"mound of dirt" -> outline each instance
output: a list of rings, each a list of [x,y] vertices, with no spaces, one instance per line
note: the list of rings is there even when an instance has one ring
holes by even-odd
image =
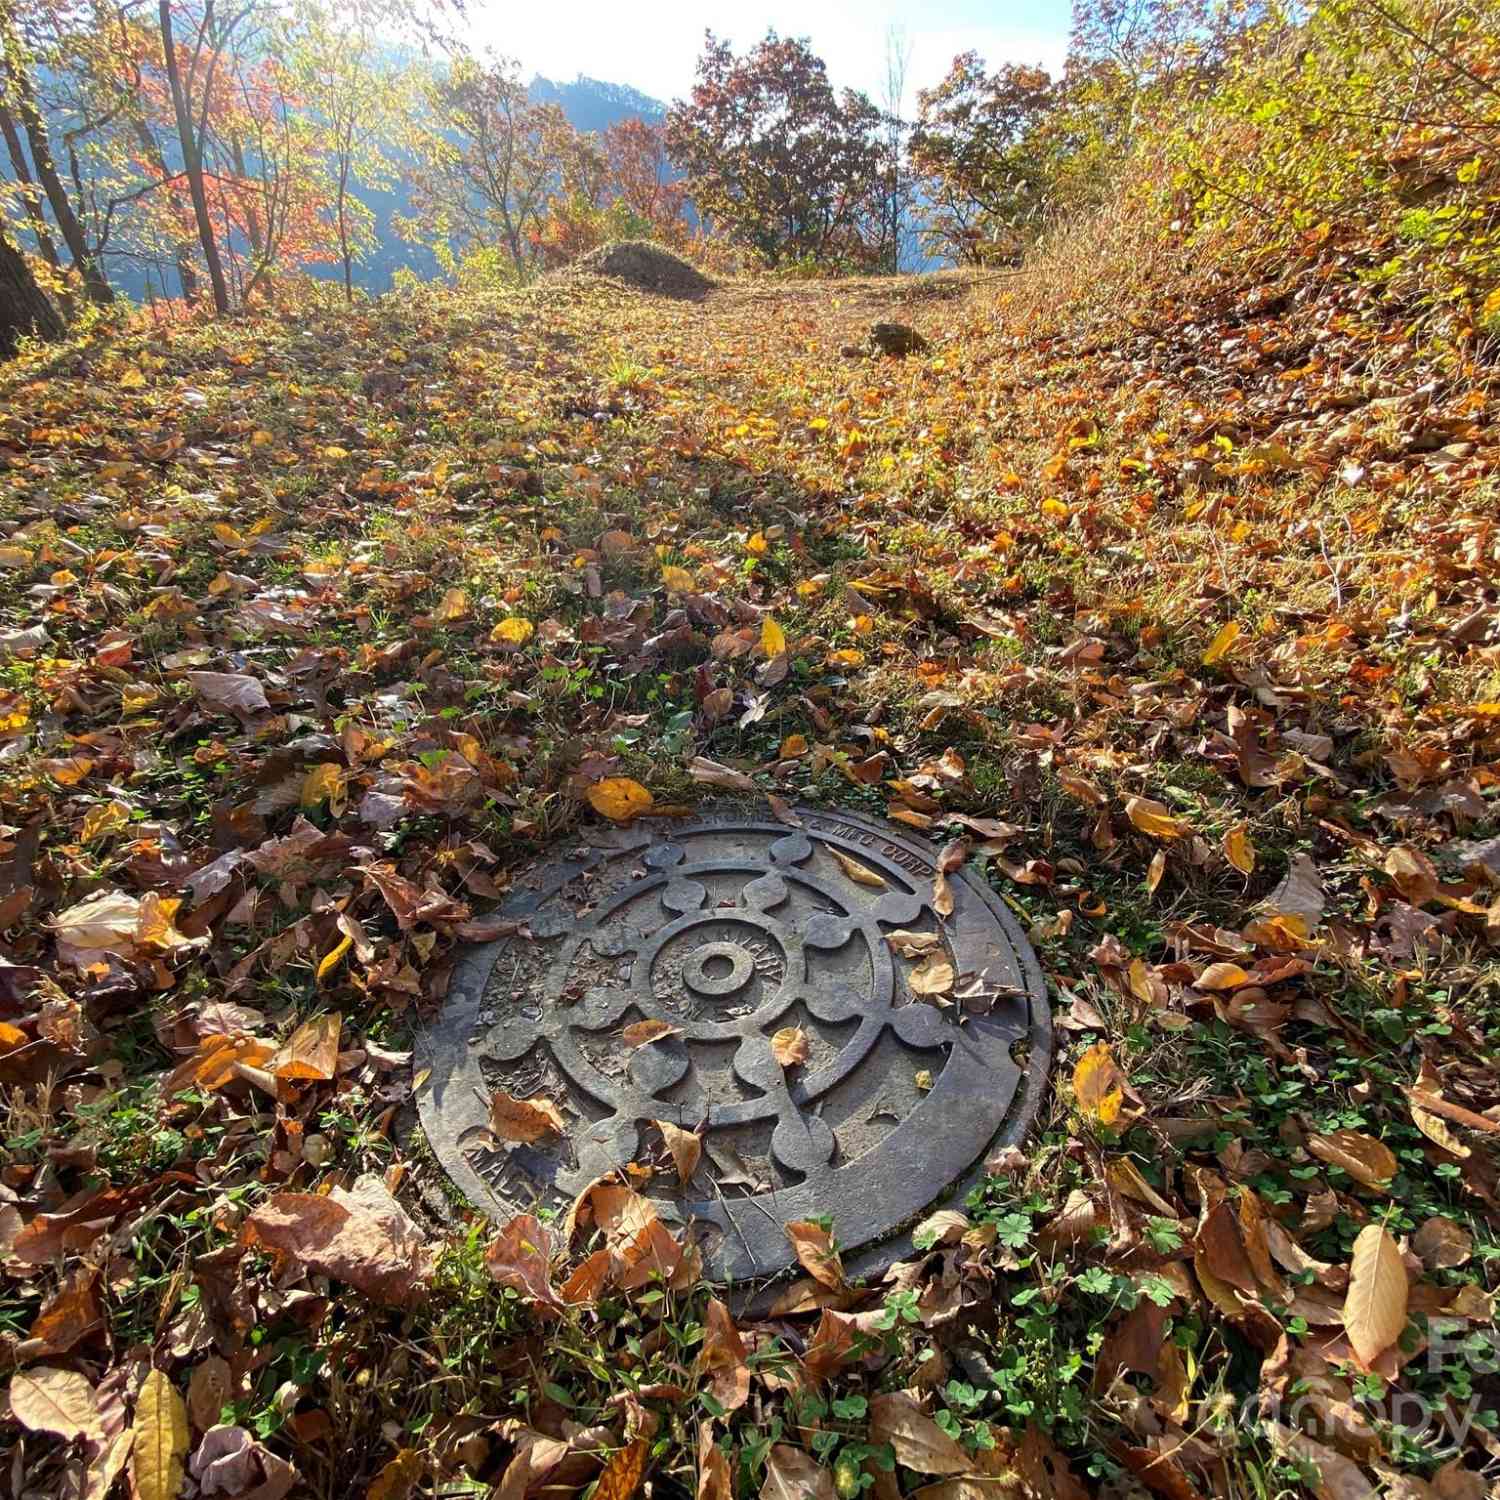
[[[713,289],[715,283],[686,261],[659,245],[645,241],[617,241],[591,252],[576,263],[577,269],[583,272],[617,280],[639,289],[664,295],[687,298],[701,296]]]

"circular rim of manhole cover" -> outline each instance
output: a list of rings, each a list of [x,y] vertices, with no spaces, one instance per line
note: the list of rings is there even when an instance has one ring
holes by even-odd
[[[994,1149],[1022,1140],[1039,1108],[1053,1053],[1051,1019],[1041,967],[1016,921],[993,892],[963,871],[949,877],[955,908],[945,921],[932,908],[936,850],[927,841],[856,814],[797,806],[798,828],[757,809],[716,804],[686,819],[593,831],[523,871],[496,916],[521,920],[522,932],[460,950],[441,1015],[417,1036],[418,1114],[434,1155],[472,1204],[499,1221],[545,1204],[561,1209],[592,1179],[661,1146],[652,1118],[704,1131],[703,1162],[685,1190],[665,1171],[647,1187],[665,1221],[692,1230],[711,1280],[764,1280],[794,1265],[785,1222],[829,1215],[850,1274],[870,1275],[912,1251],[910,1228],[932,1209],[962,1205]],[[963,989],[973,975],[993,998],[988,1014],[922,1000],[905,982],[915,964],[894,954],[884,934],[901,929],[936,932]],[[487,1131],[488,1101],[494,1089],[560,1101],[571,1128],[528,1145],[502,1145]],[[784,1070],[771,1055],[769,1037],[785,1024],[800,1024],[813,1047],[807,1062]],[[618,1035],[626,1023],[660,1018],[682,1031],[632,1049]],[[829,851],[846,856],[867,873],[859,881]],[[860,1072],[873,1053],[885,1066]]]

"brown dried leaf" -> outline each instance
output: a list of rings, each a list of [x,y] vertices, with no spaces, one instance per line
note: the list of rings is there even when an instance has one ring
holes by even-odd
[[[636,1048],[672,1036],[681,1035],[683,1028],[660,1019],[648,1019],[626,1025],[620,1033],[622,1041],[629,1047]]]
[[[846,1290],[846,1282],[840,1256],[834,1247],[831,1232],[813,1220],[798,1220],[786,1224],[785,1231],[792,1244],[799,1262],[812,1277],[830,1290],[841,1293]]]
[[[715,1297],[708,1302],[704,1315],[704,1334],[696,1369],[700,1379],[707,1375],[710,1379],[710,1389],[715,1399],[728,1410],[737,1410],[749,1398],[750,1376],[745,1345],[727,1306]]]
[[[939,953],[934,952],[926,956],[922,962],[906,975],[908,984],[914,994],[935,997],[951,993],[956,977],[952,964]]]
[[[775,1444],[767,1457],[765,1477],[758,1500],[837,1500],[832,1472],[819,1466],[807,1451],[784,1444]]]
[[[1395,1156],[1381,1141],[1359,1132],[1345,1129],[1323,1134],[1310,1132],[1307,1138],[1308,1150],[1323,1161],[1341,1168],[1361,1184],[1385,1193],[1399,1166]]]
[[[557,1250],[552,1231],[531,1214],[520,1214],[509,1220],[486,1250],[485,1265],[491,1277],[500,1285],[514,1290],[532,1310],[546,1317],[559,1315],[563,1305],[551,1283],[551,1264]]]
[[[661,1133],[675,1164],[680,1182],[685,1185],[689,1182],[697,1168],[702,1154],[702,1139],[696,1134],[669,1121],[655,1120],[653,1122]]]
[[[340,1012],[331,1012],[308,1021],[298,1028],[275,1055],[269,1069],[276,1078],[294,1081],[327,1081],[335,1076],[341,1036],[342,1018]],[[344,947],[350,943],[346,937]]]
[[[566,1132],[566,1121],[556,1103],[542,1096],[527,1099],[518,1099],[500,1089],[491,1096],[490,1115],[490,1129],[503,1140],[529,1145],[549,1134]]]
[[[887,942],[900,957],[913,960],[920,958],[931,952],[939,946],[942,940],[938,933],[899,929],[885,934]]]
[[[375,1176],[360,1177],[352,1190],[334,1189],[329,1195],[283,1192],[272,1195],[247,1220],[242,1234],[246,1242],[263,1246],[313,1270],[345,1282],[378,1302],[398,1306],[411,1302],[432,1274],[433,1258],[420,1231]]]
[[[969,1457],[956,1441],[923,1412],[915,1399],[904,1391],[874,1396],[870,1402],[870,1441],[877,1444],[888,1443],[893,1446],[897,1463],[918,1473],[946,1475],[967,1473],[973,1466]]]

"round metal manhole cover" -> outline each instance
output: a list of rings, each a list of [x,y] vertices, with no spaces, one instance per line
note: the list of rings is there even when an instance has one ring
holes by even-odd
[[[961,1203],[994,1148],[1020,1140],[1035,1114],[1051,1056],[1051,1029],[1042,976],[1025,936],[992,892],[963,873],[949,877],[954,910],[944,919],[932,906],[936,851],[927,843],[860,817],[801,808],[796,828],[750,811],[713,812],[686,822],[611,830],[527,871],[498,915],[521,920],[521,931],[461,953],[440,1018],[418,1039],[420,1119],[439,1161],[472,1202],[499,1219],[546,1204],[562,1209],[590,1180],[660,1149],[655,1119],[702,1133],[703,1157],[687,1186],[665,1171],[647,1185],[665,1219],[690,1228],[713,1279],[769,1277],[793,1264],[785,1222],[828,1215],[852,1271],[870,1273],[911,1249],[901,1235],[929,1208]],[[489,1130],[489,1100],[497,1090],[518,1098],[545,1097],[560,1106],[569,1128],[526,1145],[501,1142]],[[913,991],[911,977],[946,959],[956,978],[945,1007]],[[807,1058],[783,1067],[771,1038],[788,1027],[802,1031]],[[912,960],[893,949],[888,933],[935,934],[931,955]],[[644,1021],[666,1022],[671,1034],[631,1047],[625,1028]]]

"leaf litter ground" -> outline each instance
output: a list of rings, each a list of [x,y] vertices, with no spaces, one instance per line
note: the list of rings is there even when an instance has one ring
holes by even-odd
[[[0,407],[0,1061],[6,1152],[0,1183],[6,1467],[27,1495],[175,1494],[594,1494],[979,1495],[1482,1495],[1500,1449],[1488,1431],[1496,1205],[1497,665],[1494,392],[1483,371],[1423,366],[1360,291],[1315,265],[1271,286],[1212,284],[1100,326],[1019,315],[1019,283],[994,277],[722,286],[699,302],[654,298],[579,276],[495,299],[434,293],[91,338],[8,367]],[[564,1221],[493,1227],[435,1199],[441,1175],[396,1129],[412,1098],[411,1027],[441,1001],[455,944],[491,937],[510,871],[586,819],[663,818],[723,792],[859,808],[927,832],[1011,904],[1044,958],[1066,1043],[1045,1130],[1000,1158],[964,1214],[937,1214],[884,1285],[849,1284],[832,1223],[788,1226],[806,1275],[765,1318],[735,1317],[635,1189],[697,1143],[667,1140],[627,1178],[591,1187]],[[929,347],[904,359],[862,355],[871,322],[914,324]],[[495,1128],[555,1129],[552,1101],[495,1101]]]

